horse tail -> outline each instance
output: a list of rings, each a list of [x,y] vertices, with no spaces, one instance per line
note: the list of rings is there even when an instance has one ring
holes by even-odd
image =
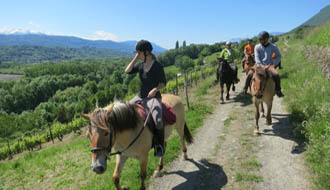
[[[188,129],[186,122],[184,125],[184,137],[187,143],[190,144],[193,142],[193,138],[189,130],[189,127]]]

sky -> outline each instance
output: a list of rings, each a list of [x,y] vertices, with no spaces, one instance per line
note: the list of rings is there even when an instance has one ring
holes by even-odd
[[[0,33],[16,30],[27,30],[54,35],[64,35],[80,37],[87,39],[121,41],[147,39],[165,48],[174,48],[177,40],[182,44],[184,40],[188,43],[200,44],[204,43],[211,44],[235,38],[243,38],[252,37],[264,30],[271,32],[287,32],[298,26],[320,11],[324,7],[330,4],[330,0],[239,0],[116,0],[0,0]]]

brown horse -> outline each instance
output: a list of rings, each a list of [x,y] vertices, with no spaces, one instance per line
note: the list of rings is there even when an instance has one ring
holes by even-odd
[[[249,54],[245,54],[244,63],[243,62],[245,72],[246,72],[247,75],[251,69],[252,69],[255,64],[255,59],[253,55]]]
[[[120,187],[120,174],[128,157],[134,158],[140,160],[140,170],[141,184],[140,189],[145,190],[145,182],[148,159],[148,153],[152,146],[153,133],[145,125],[136,105],[128,103],[115,103],[103,109],[97,109],[91,114],[83,114],[83,117],[90,121],[87,132],[91,142],[92,152],[92,170],[98,174],[101,174],[105,172],[107,168],[107,158],[112,155],[116,155],[116,164],[112,179],[117,189],[118,190],[129,189],[126,187]],[[185,144],[185,140],[190,144],[193,140],[185,121],[184,116],[184,106],[179,97],[168,94],[162,94],[162,101],[166,103],[174,109],[176,114],[176,124],[165,126],[165,149],[166,147],[166,139],[168,139],[171,134],[173,128],[175,128],[180,137],[183,154],[183,159],[187,159],[187,149]],[[160,176],[163,165],[163,157],[162,157],[154,174]],[[110,152],[113,147],[116,152],[112,153]]]
[[[252,69],[255,71],[253,76],[252,83],[249,89],[251,94],[253,97],[253,99],[255,110],[256,127],[255,132],[259,134],[259,127],[258,122],[260,114],[259,113],[259,105],[260,105],[264,116],[263,102],[266,103],[267,107],[267,117],[266,115],[267,124],[270,125],[272,124],[271,112],[272,106],[273,98],[275,94],[275,84],[273,80],[269,75],[267,70],[269,69],[269,66],[266,67],[262,66],[257,66]]]

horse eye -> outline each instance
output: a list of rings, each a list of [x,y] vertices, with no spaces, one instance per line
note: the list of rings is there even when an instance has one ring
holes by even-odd
[[[109,132],[107,132],[103,135],[106,136],[110,135],[109,134]]]

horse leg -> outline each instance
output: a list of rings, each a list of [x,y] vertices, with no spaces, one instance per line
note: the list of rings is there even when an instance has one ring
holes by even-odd
[[[145,184],[146,175],[147,173],[146,174],[148,159],[148,152],[144,158],[140,160],[140,173],[141,183],[140,190],[144,190],[146,189]]]
[[[224,103],[223,94],[224,90],[224,86],[223,82],[220,81],[220,103],[223,104]]]
[[[264,118],[265,116],[264,111],[264,107],[262,102],[261,104],[261,108],[262,116],[260,116]]]
[[[266,118],[267,122],[266,123],[267,125],[271,125],[272,123],[271,113],[272,107],[272,102],[271,102],[267,104],[267,117]]]
[[[255,109],[255,113],[256,127],[254,131],[255,133],[259,133],[259,128],[258,121],[260,116],[259,111],[259,106],[257,102],[256,101],[255,99],[254,103],[255,101],[254,105]]]
[[[154,172],[154,177],[161,177],[162,175],[161,170],[163,169],[163,165],[164,157],[161,157],[158,165],[156,170]],[[166,151],[166,149],[167,144],[165,141],[164,143],[164,155]]]
[[[226,89],[227,95],[226,96],[226,100],[229,100],[230,98],[229,92],[230,92],[231,83],[226,83]]]
[[[115,185],[117,190],[126,190],[129,188],[127,187],[121,187],[120,184],[120,174],[125,163],[127,159],[127,157],[123,156],[121,156],[117,155],[116,160],[116,164],[114,172],[112,178],[113,182]]]

